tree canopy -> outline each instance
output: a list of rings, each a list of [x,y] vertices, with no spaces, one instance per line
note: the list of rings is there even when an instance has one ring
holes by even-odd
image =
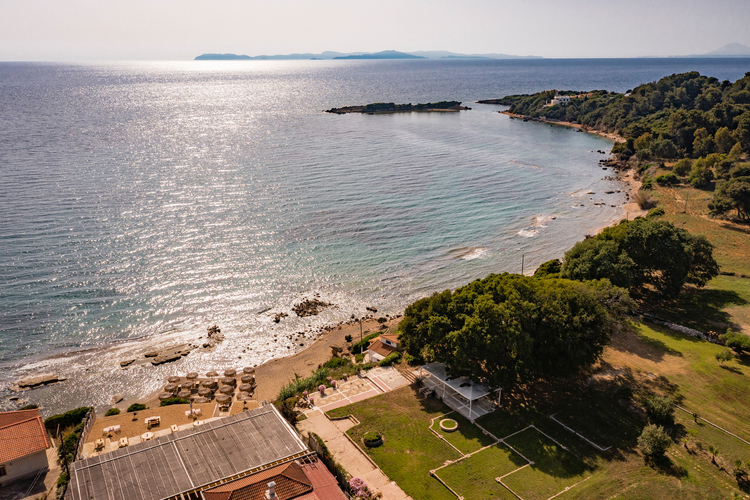
[[[590,280],[607,278],[614,284],[640,293],[645,286],[650,286],[663,296],[672,297],[677,296],[686,282],[700,287],[705,286],[710,279],[718,275],[719,269],[712,253],[713,247],[705,237],[693,235],[686,231],[658,218],[637,218],[632,221],[622,221],[619,225],[607,228],[595,237],[581,241],[565,254],[560,277],[577,280]]]
[[[630,302],[625,290],[615,287],[607,280],[585,283],[549,277],[543,279],[505,273],[474,281],[452,293],[448,290],[417,301],[407,308],[400,326],[400,339],[409,354],[427,361],[445,362],[452,376],[466,375],[476,381],[495,387],[509,389],[518,383],[542,377],[570,375],[595,362],[600,356],[612,333],[626,322],[624,313]]]
[[[508,96],[496,101],[510,106],[510,112],[526,115],[575,122],[591,128],[619,133],[628,141],[613,150],[629,156],[636,154],[640,159],[688,157],[695,158],[713,153],[727,154],[737,145],[746,152],[750,152],[750,73],[734,82],[722,81],[693,72],[666,76],[658,81],[642,84],[626,94],[597,90],[587,92],[575,91],[562,91],[558,93],[572,97],[566,105],[545,106],[558,91],[546,91],[531,95]]]

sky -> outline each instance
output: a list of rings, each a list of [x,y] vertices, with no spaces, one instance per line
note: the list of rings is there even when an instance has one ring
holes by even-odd
[[[464,53],[499,53],[557,58],[667,56],[705,53],[732,42],[750,46],[750,0],[460,0],[264,0],[0,0],[0,61],[159,60],[189,60],[202,53],[215,52],[253,55],[332,51],[341,52],[395,50],[403,51],[442,50]]]

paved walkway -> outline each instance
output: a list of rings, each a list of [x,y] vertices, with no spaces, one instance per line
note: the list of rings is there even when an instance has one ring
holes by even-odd
[[[306,420],[300,422],[296,425],[300,431],[307,434],[313,432],[319,435],[324,441],[326,445],[337,461],[342,464],[353,477],[361,477],[371,489],[376,489],[383,493],[383,500],[412,500],[397,484],[389,479],[380,469],[373,465],[365,455],[346,437],[345,432],[354,425],[352,421],[347,419],[343,420],[331,421],[321,412],[310,412]]]

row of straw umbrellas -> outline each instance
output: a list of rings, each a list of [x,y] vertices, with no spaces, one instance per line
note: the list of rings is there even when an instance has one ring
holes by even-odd
[[[230,402],[234,393],[238,390],[237,400],[242,401],[251,400],[256,386],[255,379],[255,367],[245,367],[239,376],[236,369],[226,369],[222,378],[217,371],[210,371],[206,373],[206,379],[200,381],[198,372],[188,373],[185,377],[173,376],[168,377],[168,384],[163,387],[163,391],[159,395],[159,399],[163,400],[175,397],[190,399],[196,403],[208,403],[213,397],[218,403],[225,404]],[[241,384],[237,386],[237,377],[239,377]]]

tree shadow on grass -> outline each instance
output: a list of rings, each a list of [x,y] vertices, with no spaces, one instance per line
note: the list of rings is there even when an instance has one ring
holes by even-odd
[[[723,364],[718,365],[724,370],[740,375],[744,375],[744,372],[740,369],[734,366]]]
[[[748,302],[733,290],[717,289],[700,289],[688,285],[675,300],[650,300],[642,305],[646,310],[658,316],[678,324],[702,331],[722,331],[728,328],[738,329],[740,327],[733,323],[730,314],[723,309],[735,305],[746,305]]]
[[[685,468],[673,462],[670,458],[665,455],[653,458],[646,461],[649,466],[663,474],[671,476],[679,479],[687,476],[688,472]]]
[[[627,354],[631,354],[657,363],[663,360],[664,356],[668,354],[681,357],[681,353],[667,346],[661,341],[655,339],[651,339],[637,333],[636,331],[628,329],[612,337],[610,347],[616,350]]]

